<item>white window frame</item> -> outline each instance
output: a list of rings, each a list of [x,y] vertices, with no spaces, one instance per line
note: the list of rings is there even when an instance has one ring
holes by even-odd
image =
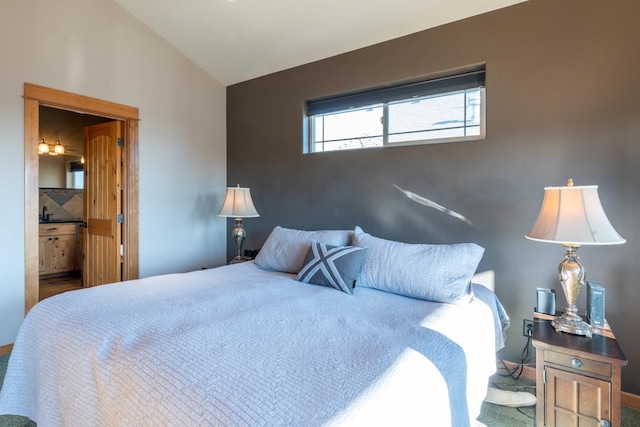
[[[307,101],[307,113],[305,117],[305,130],[303,150],[304,154],[351,150],[432,144],[486,140],[486,102],[485,73],[483,69],[437,79],[372,89],[370,90],[312,101]],[[464,130],[465,135],[448,137],[393,142],[389,142],[389,129],[388,108],[391,103],[462,93],[479,90],[480,98],[478,109],[480,116],[478,125],[467,125],[465,108],[464,124],[455,128]],[[356,109],[376,107],[382,106],[382,135],[376,137],[382,137],[382,145],[343,148],[332,150],[317,150],[315,145],[333,141],[315,141],[315,120],[317,116],[348,112]],[[477,83],[462,83],[467,86],[463,88],[456,88],[456,81],[459,77],[468,78],[469,75],[479,75]],[[313,115],[313,107],[309,105],[326,103],[327,107],[319,107],[325,111]],[[480,126],[478,134],[466,135],[468,128]],[[428,94],[414,95],[411,91],[413,86],[418,86],[418,90],[426,91]],[[443,129],[416,131],[417,132],[443,131]],[[380,102],[366,102],[378,99],[379,96]],[[401,94],[393,94],[397,88]],[[385,100],[391,96],[392,100]]]

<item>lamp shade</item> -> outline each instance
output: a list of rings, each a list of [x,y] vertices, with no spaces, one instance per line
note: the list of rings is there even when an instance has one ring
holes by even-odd
[[[64,146],[61,144],[59,140],[57,140],[55,146],[54,145],[54,150],[56,154],[64,154],[65,152]]]
[[[41,140],[38,146],[39,152],[39,154],[44,154],[49,153],[49,145],[44,141],[46,140],[42,139]]]
[[[249,188],[243,188],[238,185],[237,187],[228,187],[223,205],[218,214],[218,216],[240,218],[259,217],[259,215],[255,208],[251,197]]]
[[[546,187],[542,206],[538,217],[531,231],[525,236],[529,239],[544,242],[580,245],[599,245],[622,244],[625,240],[616,231],[608,220],[600,201],[596,185],[580,186],[574,186],[570,179],[566,187]]]

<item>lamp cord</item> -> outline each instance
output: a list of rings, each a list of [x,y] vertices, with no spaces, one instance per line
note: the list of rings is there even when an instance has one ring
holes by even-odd
[[[516,364],[511,370],[507,365],[503,358],[499,359],[503,366],[503,368],[508,374],[504,374],[496,373],[496,375],[503,377],[509,377],[516,381],[520,378],[523,372],[525,366],[533,364],[529,362],[530,354],[530,345],[532,338],[531,336],[528,336],[524,347],[521,352],[520,359],[520,363]],[[516,410],[520,413],[533,421],[534,417],[528,414],[519,407],[516,408]]]
[[[520,363],[516,364],[511,370],[505,363],[504,359],[499,359],[502,364],[504,369],[508,373],[506,374],[497,373],[498,376],[505,377],[510,377],[514,380],[518,380],[522,374],[524,369],[524,366],[529,365],[530,350],[530,345],[532,337],[528,336],[524,347],[521,352],[520,359]]]

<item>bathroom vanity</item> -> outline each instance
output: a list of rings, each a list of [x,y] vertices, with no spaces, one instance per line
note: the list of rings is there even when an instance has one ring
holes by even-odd
[[[81,259],[80,255],[81,249],[79,226],[79,222],[50,222],[39,224],[39,273],[41,276],[54,275],[79,270]]]

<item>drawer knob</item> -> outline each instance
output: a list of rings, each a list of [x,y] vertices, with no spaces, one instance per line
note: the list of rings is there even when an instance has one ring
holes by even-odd
[[[582,365],[582,361],[581,363],[580,359],[574,358],[571,362],[574,367],[576,368],[580,368]]]
[[[610,427],[610,423],[606,420],[601,420],[600,422],[600,426],[603,427]]]

